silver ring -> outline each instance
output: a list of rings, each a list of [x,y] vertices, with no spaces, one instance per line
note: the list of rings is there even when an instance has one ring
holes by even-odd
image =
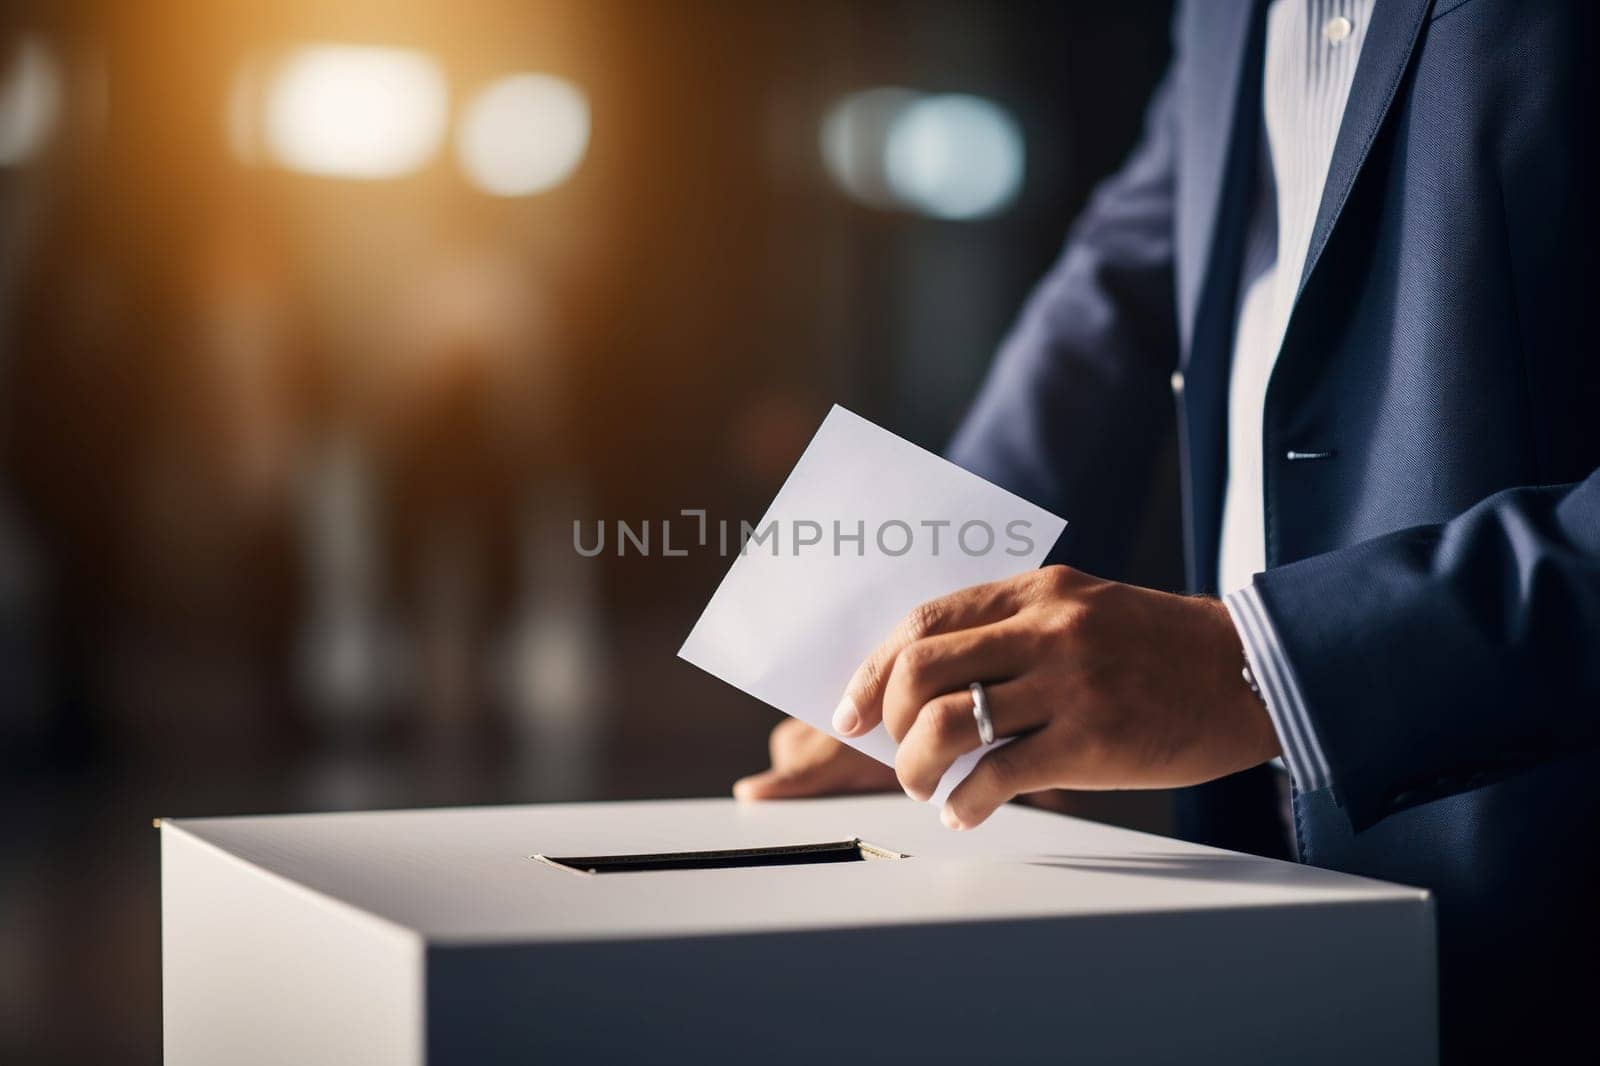
[[[992,720],[986,691],[981,683],[974,682],[968,687],[973,699],[973,715],[977,724],[980,741],[985,746],[993,744],[995,740],[994,726]]]

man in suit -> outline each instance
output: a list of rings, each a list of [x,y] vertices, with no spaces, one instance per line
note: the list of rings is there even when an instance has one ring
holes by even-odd
[[[1600,850],[1600,372],[1593,312],[1597,183],[1593,151],[1592,12],[1583,0],[1221,0],[1184,6],[1174,20],[1175,57],[1149,108],[1142,143],[1096,194],[1015,327],[950,450],[957,463],[1071,518],[1053,568],[949,596],[914,613],[857,672],[834,720],[842,736],[885,724],[901,745],[893,779],[833,739],[788,722],[773,737],[774,768],[738,783],[739,796],[761,798],[898,785],[924,798],[954,758],[979,746],[968,683],[984,683],[997,733],[1021,738],[987,756],[944,807],[946,825],[970,829],[1013,795],[1045,788],[1179,787],[1179,829],[1199,841],[1273,855],[1286,834],[1301,861],[1432,889],[1439,923],[1442,1044],[1447,1060],[1487,1058],[1582,1036],[1600,941],[1591,879]],[[1190,597],[1118,584],[1135,509],[1177,404]],[[1281,754],[1291,795],[1286,827],[1276,802]]]

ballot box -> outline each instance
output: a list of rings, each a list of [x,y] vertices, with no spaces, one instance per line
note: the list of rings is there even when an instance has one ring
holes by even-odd
[[[161,820],[164,1038],[168,1066],[563,1062],[812,1063],[1424,1063],[1436,1061],[1435,943],[1431,900],[1424,891],[1201,847],[1013,806],[972,832],[946,831],[933,808],[896,796],[748,804],[711,800]]]

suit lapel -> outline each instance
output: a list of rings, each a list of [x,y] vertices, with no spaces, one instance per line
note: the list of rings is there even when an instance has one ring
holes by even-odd
[[[1297,292],[1297,301],[1318,262],[1391,105],[1416,44],[1432,0],[1379,0],[1375,5],[1339,132]]]

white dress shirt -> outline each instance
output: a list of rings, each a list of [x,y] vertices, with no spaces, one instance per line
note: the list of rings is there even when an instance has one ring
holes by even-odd
[[[1375,0],[1273,0],[1268,9],[1262,99],[1262,136],[1256,196],[1246,234],[1229,390],[1228,467],[1222,518],[1218,583],[1239,631],[1251,667],[1278,732],[1286,765],[1297,788],[1307,792],[1328,785],[1328,767],[1306,715],[1295,678],[1251,583],[1254,574],[1265,568],[1263,418],[1266,392],[1292,310],[1342,118]]]

